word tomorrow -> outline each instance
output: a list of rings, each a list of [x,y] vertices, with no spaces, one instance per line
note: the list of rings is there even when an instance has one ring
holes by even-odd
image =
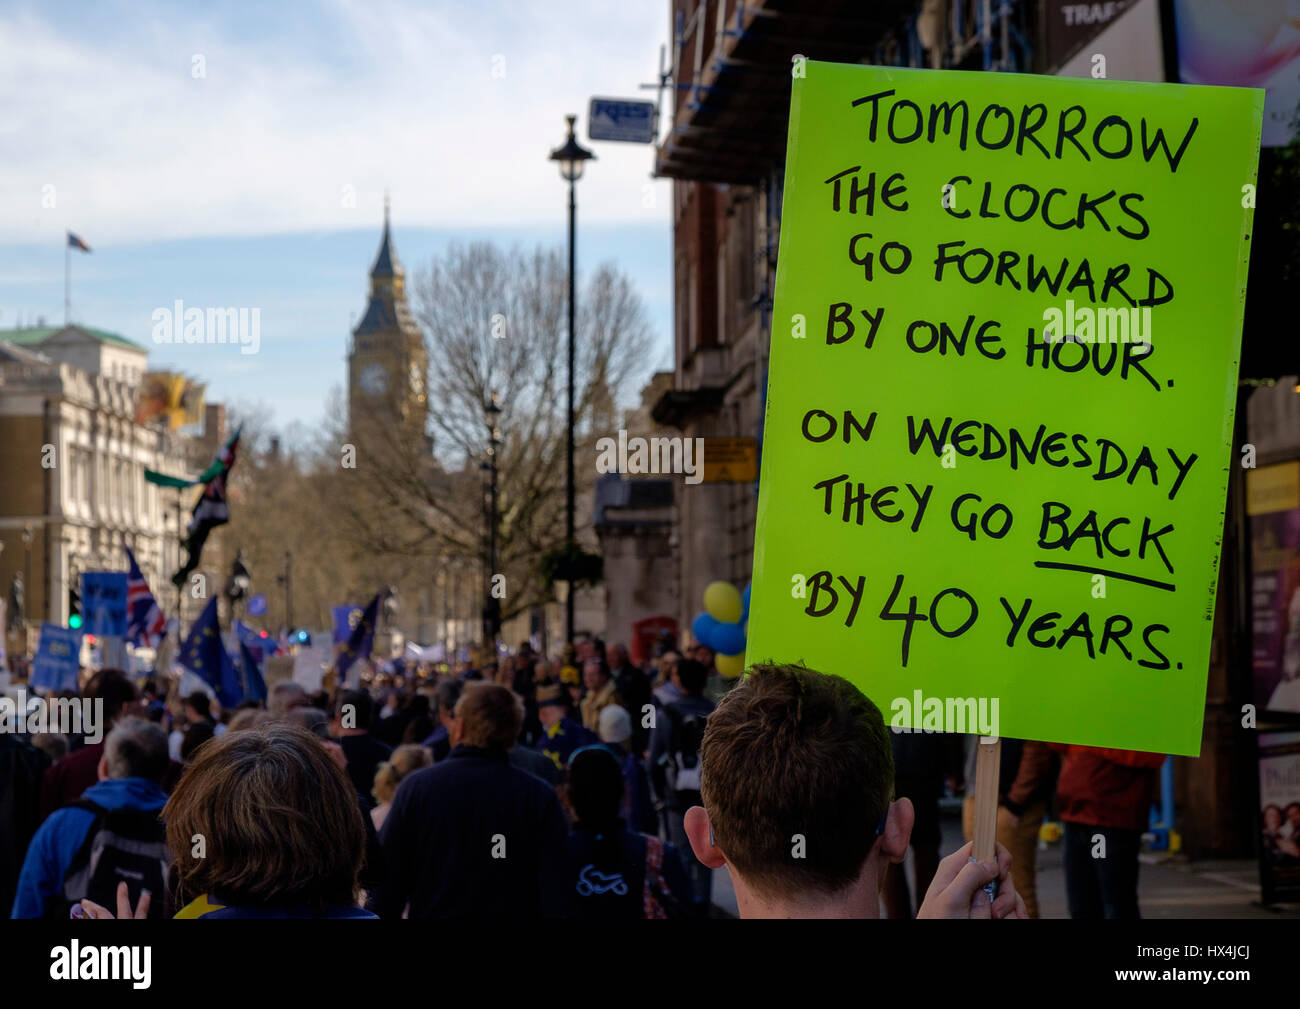
[[[619,430],[617,439],[606,437],[597,440],[597,473],[646,474],[685,474],[685,483],[693,485],[703,481],[704,438],[660,437],[649,438],[637,437],[629,438],[626,430]]]

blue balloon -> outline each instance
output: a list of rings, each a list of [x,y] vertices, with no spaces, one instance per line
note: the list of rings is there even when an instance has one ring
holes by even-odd
[[[750,606],[750,599],[752,583],[747,585],[742,594],[742,612],[741,623],[747,622]],[[724,652],[723,654],[733,654]]]
[[[260,593],[250,598],[247,609],[249,614],[256,616],[266,614],[268,607],[267,599],[264,594]]]
[[[716,652],[726,655],[738,655],[744,652],[746,648],[746,636],[739,623],[718,623],[712,632],[712,642],[709,646]]]
[[[698,642],[710,648],[715,648],[711,641],[717,628],[722,626],[715,618],[706,612],[701,612],[694,620],[692,624],[692,633]]]

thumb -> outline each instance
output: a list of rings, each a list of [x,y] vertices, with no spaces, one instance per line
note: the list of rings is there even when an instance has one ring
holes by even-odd
[[[981,892],[982,887],[997,876],[997,869],[993,864],[969,861],[960,871],[945,892],[945,899],[951,910],[962,912],[962,916],[991,918],[991,909],[987,896]],[[979,906],[976,897],[977,893],[983,902],[982,912]]]

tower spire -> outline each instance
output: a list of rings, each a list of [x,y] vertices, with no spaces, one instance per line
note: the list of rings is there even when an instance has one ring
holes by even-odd
[[[396,276],[400,278],[403,272],[392,245],[390,229],[390,199],[388,189],[384,190],[384,220],[380,248],[371,273],[372,280],[379,278],[390,278]]]

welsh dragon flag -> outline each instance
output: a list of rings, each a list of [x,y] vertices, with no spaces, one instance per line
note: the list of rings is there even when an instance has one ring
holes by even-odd
[[[227,477],[235,461],[242,427],[234,433],[205,472],[195,481],[204,485],[203,492],[195,506],[188,528],[188,535],[182,544],[188,553],[186,562],[171,579],[177,587],[181,587],[189,576],[199,565],[203,548],[210,531],[229,521],[229,507],[227,499]]]

